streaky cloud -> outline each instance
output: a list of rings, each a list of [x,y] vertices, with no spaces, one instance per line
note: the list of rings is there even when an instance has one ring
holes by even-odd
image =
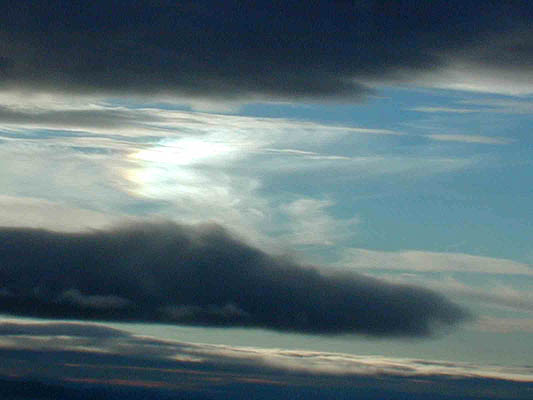
[[[445,252],[436,252],[415,250],[393,251],[379,251],[357,248],[350,248],[345,250],[339,266],[350,266],[359,270],[370,270],[375,269],[429,272],[443,272],[450,271],[484,273],[491,274],[533,275],[533,269],[530,265],[507,259],[473,255],[461,253]]]
[[[495,137],[491,137],[476,135],[445,134],[431,134],[425,136],[432,140],[441,141],[456,142],[465,143],[482,144],[503,145],[512,143],[512,141],[508,139]]]
[[[443,113],[460,114],[477,113],[483,111],[478,109],[464,108],[442,107],[431,107],[428,106],[424,107],[415,107],[408,110],[425,113]]]
[[[435,292],[414,286],[394,284],[347,272],[333,272],[299,264],[286,258],[275,257],[242,242],[217,225],[192,226],[156,222],[78,233],[65,233],[23,228],[4,228],[0,230],[0,311],[14,315],[81,319],[160,322],[200,326],[249,327],[314,334],[361,334],[378,337],[396,336],[413,337],[429,336],[446,330],[471,317],[468,312]]]

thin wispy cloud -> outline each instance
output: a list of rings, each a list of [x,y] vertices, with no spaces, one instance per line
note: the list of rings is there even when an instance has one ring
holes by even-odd
[[[504,138],[488,137],[489,136],[471,135],[447,134],[431,134],[425,136],[432,140],[440,141],[453,142],[469,143],[478,144],[482,144],[503,145],[512,143],[512,140]]]
[[[301,198],[288,203],[281,206],[281,212],[288,216],[288,234],[284,234],[280,239],[296,245],[314,245],[331,246],[342,240],[353,236],[357,228],[358,219],[354,217],[346,219],[336,219],[327,213],[326,209],[334,205],[332,201],[307,198]]]
[[[317,160],[350,160],[350,157],[336,155],[332,155],[322,154],[316,152],[306,151],[294,149],[265,149],[264,151],[268,153],[273,153],[289,155],[294,156],[305,157],[306,159]]]
[[[533,318],[504,318],[486,317],[477,321],[476,328],[482,331],[498,333],[513,333],[515,332],[529,334],[533,333]]]
[[[371,250],[354,248],[356,249],[346,249],[339,264],[362,270],[367,269],[374,269],[397,270],[427,272],[433,271],[442,272],[454,271],[493,274],[513,274],[529,276],[533,274],[533,268],[529,265],[511,260],[457,253],[434,252],[413,250],[392,252],[377,251]]]
[[[462,100],[460,103],[467,105],[480,106],[484,106],[483,111],[491,113],[532,115],[533,113],[533,103],[530,98],[526,97],[525,99],[476,99]]]
[[[430,106],[420,106],[411,108],[408,110],[424,113],[464,114],[481,113],[510,114],[519,114],[526,115],[533,114],[533,104],[527,97],[524,99],[476,99],[460,100],[456,102],[457,105],[462,107]],[[472,106],[477,107],[478,108],[466,108]]]
[[[498,67],[490,65],[490,61],[484,65],[483,61],[472,59],[468,60],[460,60],[456,59],[455,62],[450,62],[447,66],[436,71],[432,71],[421,74],[416,80],[412,79],[410,83],[418,85],[426,88],[450,90],[469,93],[490,94],[523,97],[533,95],[533,86],[530,79],[530,72],[525,68],[523,69],[519,66],[525,66],[528,62],[526,57],[520,60],[519,51],[515,53],[518,58],[514,61],[515,69],[509,64],[507,69],[504,65]],[[511,53],[501,48],[498,50],[494,50],[503,52],[499,55],[493,54],[495,63],[497,57],[502,57],[503,53]],[[523,47],[526,52],[527,44]],[[471,52],[476,55],[476,50]],[[394,82],[389,82],[389,84],[394,84]]]
[[[476,113],[481,111],[481,110],[465,108],[440,107],[432,107],[428,106],[422,107],[415,107],[408,110],[415,111],[425,113],[444,113],[461,114]]]
[[[411,272],[398,274],[390,273],[375,273],[367,270],[367,274],[396,283],[413,284],[423,286],[445,294],[462,302],[465,302],[470,304],[475,303],[484,308],[494,311],[517,312],[523,315],[533,314],[533,297],[528,289],[516,289],[513,285],[505,283],[501,280],[492,278],[482,285],[472,285],[471,281],[463,278],[469,273],[448,273],[442,272],[432,276],[427,274]],[[523,276],[523,281],[527,284],[528,278]]]
[[[330,170],[336,170],[335,179],[352,181],[391,175],[413,178],[418,176],[465,168],[470,160],[430,155],[421,159],[383,154],[368,147],[368,141],[408,140],[404,134],[395,130],[313,122],[283,118],[264,118],[214,114],[147,107],[131,107],[110,105],[99,99],[77,103],[69,108],[62,96],[43,96],[19,110],[11,96],[4,100],[4,129],[0,134],[0,151],[5,167],[0,173],[5,194],[14,197],[40,199],[46,204],[62,204],[81,211],[63,228],[99,227],[122,217],[135,218],[138,209],[149,210],[140,216],[149,215],[192,223],[213,221],[226,225],[265,249],[285,247],[288,252],[291,244],[318,241],[302,238],[303,231],[293,231],[297,226],[289,215],[277,206],[290,203],[299,197],[321,200],[312,196],[297,196],[263,189],[265,181],[273,182],[293,176],[312,174],[331,175]],[[25,221],[39,209],[25,201],[10,203],[10,214],[2,216],[7,225],[12,225],[17,215],[26,215]],[[39,214],[34,223],[34,227],[61,229],[52,211]],[[345,232],[347,224],[337,219],[338,227],[330,224],[329,231]],[[329,234],[319,242],[335,244],[334,238],[349,236]],[[329,148],[344,140],[347,144],[339,152]],[[96,213],[93,223],[83,216],[91,212]]]

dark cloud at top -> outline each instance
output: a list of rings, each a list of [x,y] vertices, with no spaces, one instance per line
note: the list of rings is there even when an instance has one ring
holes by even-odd
[[[254,96],[279,98],[328,99],[355,98],[369,91],[364,85],[365,80],[411,79],[419,73],[435,70],[459,59],[481,67],[510,69],[523,72],[531,69],[533,58],[532,24],[533,4],[527,1],[415,0],[306,1],[302,2],[272,1],[264,5],[236,0],[216,1],[143,1],[127,2],[112,0],[38,2],[21,0],[11,3],[0,15],[0,83],[5,87],[53,89],[65,91],[152,94],[159,93],[224,98]]]
[[[367,277],[345,273],[326,274],[314,268],[304,267],[286,259],[275,258],[232,237],[219,226],[192,227],[165,223],[130,226],[113,230],[71,234],[15,228],[0,229],[0,312],[18,315],[87,319],[151,321],[206,326],[237,326],[319,334],[357,333],[375,336],[426,336],[464,320],[468,315],[464,310],[437,294],[421,288],[391,284]]]

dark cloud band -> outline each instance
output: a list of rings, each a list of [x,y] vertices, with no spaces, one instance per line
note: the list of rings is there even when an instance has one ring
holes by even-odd
[[[289,260],[273,257],[234,238],[218,226],[193,227],[164,223],[131,226],[113,230],[71,234],[37,230],[5,228],[0,231],[0,311],[17,315],[86,319],[150,321],[206,326],[237,326],[319,334],[335,334],[356,333],[377,336],[426,336],[464,320],[469,315],[464,310],[435,293],[421,288],[392,284],[350,273],[326,273],[315,268],[301,266]]]
[[[263,7],[243,1],[137,1],[133,3],[97,0],[89,2],[66,1],[40,2],[22,0],[12,4],[0,15],[0,84],[4,86],[90,92],[155,94],[159,93],[218,98],[261,97],[312,99],[335,99],[356,98],[370,91],[363,82],[415,78],[419,73],[436,70],[458,60],[482,67],[529,71],[533,60],[533,46],[530,21],[533,16],[533,7],[529,1],[494,1],[456,0],[437,1],[411,0],[392,1],[384,0],[288,2],[274,1]]]
[[[230,346],[181,342],[173,340],[134,335],[126,331],[85,323],[15,322],[3,323],[0,319],[0,391],[3,399],[52,399],[56,400],[89,399],[211,399],[291,399],[301,397],[308,399],[389,399],[430,400],[530,399],[533,382],[533,367],[505,366],[430,360],[380,357],[304,350]]]

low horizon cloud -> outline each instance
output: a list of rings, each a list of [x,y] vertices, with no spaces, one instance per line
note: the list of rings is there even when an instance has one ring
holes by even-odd
[[[270,255],[239,240],[218,225],[188,226],[167,222],[124,225],[113,229],[71,233],[24,228],[0,228],[0,312],[23,316],[96,320],[162,322],[186,325],[260,328],[286,332],[332,335],[345,334],[361,334],[376,337],[423,337],[440,333],[472,317],[469,312],[433,291],[411,285],[395,284],[349,272],[335,272],[299,264],[289,259]]]
[[[81,395],[99,387],[99,398],[116,398],[125,398],[124,388],[129,388],[127,398],[162,398],[175,398],[177,393],[191,399],[294,398],[296,391],[307,398],[328,399],[350,398],[373,399],[379,398],[448,400],[450,395],[463,399],[527,399],[533,382],[532,366],[508,366],[449,361],[362,355],[304,350],[218,345],[158,339],[99,324],[72,322],[24,321],[4,318],[0,323],[0,391],[28,396],[50,392],[54,399],[88,398]],[[133,390],[151,389],[155,392],[133,392]],[[121,392],[115,393],[112,388],[121,388]]]

